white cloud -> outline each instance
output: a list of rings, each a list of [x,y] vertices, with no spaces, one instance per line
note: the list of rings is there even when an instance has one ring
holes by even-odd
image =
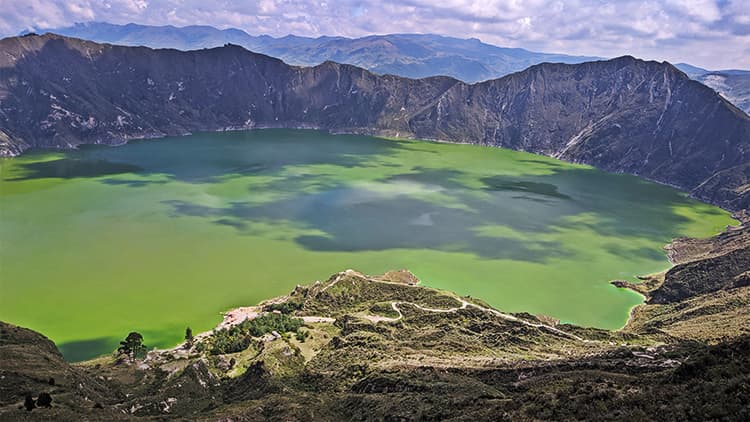
[[[688,15],[701,21],[708,22],[713,22],[719,20],[722,16],[717,2],[713,0],[668,0],[667,3],[672,6],[682,11]]]
[[[606,56],[629,54],[650,59],[688,62],[710,68],[750,68],[750,11],[746,0],[449,0],[438,2],[431,0],[264,0],[253,1],[206,0],[0,0],[0,33],[11,35],[25,29],[67,26],[75,22],[94,20],[121,23],[189,25],[196,24],[212,25],[220,28],[237,27],[253,34],[286,35],[290,33],[308,36],[335,35],[354,37],[378,33],[435,33],[465,38],[476,37],[486,42],[541,51]]]

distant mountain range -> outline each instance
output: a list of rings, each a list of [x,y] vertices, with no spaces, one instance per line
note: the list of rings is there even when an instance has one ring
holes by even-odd
[[[329,60],[361,67],[376,73],[416,78],[444,75],[470,83],[497,78],[543,62],[576,63],[602,59],[601,57],[568,55],[534,52],[519,48],[505,48],[483,43],[477,39],[463,39],[427,34],[397,34],[368,36],[360,38],[330,37],[309,38],[290,35],[285,37],[253,36],[239,29],[220,30],[210,26],[150,26],[133,24],[119,25],[100,22],[87,22],[68,27],[39,30],[39,33],[50,32],[67,36],[112,44],[188,50],[217,47],[229,43],[242,46],[252,51],[276,57],[292,65],[313,66]],[[715,90],[744,111],[750,114],[750,71],[736,70],[710,71],[681,62],[676,67]]]
[[[684,72],[693,79],[697,80],[714,89],[735,105],[750,115],[750,70],[744,70],[730,69],[724,70],[712,71],[704,69],[684,63],[680,63],[675,66]]]
[[[600,59],[596,57],[541,53],[518,48],[503,48],[483,43],[477,39],[462,39],[426,34],[404,34],[376,35],[353,39],[342,37],[327,37],[311,38],[291,35],[279,38],[267,36],[253,36],[241,30],[233,29],[220,30],[210,26],[147,26],[134,24],[120,25],[96,22],[74,24],[70,27],[39,30],[39,33],[50,32],[62,35],[112,44],[188,50],[216,47],[229,43],[242,46],[251,51],[276,57],[292,65],[311,66],[330,61],[358,66],[379,74],[391,74],[413,78],[436,76],[450,76],[469,83],[500,77],[542,62],[577,63]]]
[[[0,40],[0,155],[15,155],[30,147],[70,148],[85,143],[118,144],[134,138],[153,137],[197,131],[275,127],[307,127],[332,131],[421,138],[499,146],[553,156],[569,161],[591,164],[609,171],[630,173],[685,189],[698,198],[735,210],[750,208],[750,118],[709,88],[691,79],[668,63],[647,62],[628,57],[573,65],[544,63],[496,80],[470,85],[448,77],[411,79],[390,75],[381,76],[354,66],[329,62],[313,67],[290,66],[275,58],[250,52],[236,45],[187,52],[102,44],[50,34],[42,36],[32,35]]]

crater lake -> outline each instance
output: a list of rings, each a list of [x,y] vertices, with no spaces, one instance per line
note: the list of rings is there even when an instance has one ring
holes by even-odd
[[[75,151],[34,151],[17,158],[0,160],[0,319],[46,333],[58,344],[67,359],[76,361],[113,351],[129,331],[141,331],[149,348],[177,345],[188,325],[196,332],[212,329],[221,319],[221,312],[290,292],[295,285],[323,279],[348,267],[370,274],[403,268],[413,271],[425,285],[477,297],[502,310],[548,315],[566,322],[615,330],[626,322],[630,309],[643,300],[637,294],[611,286],[608,282],[663,270],[670,265],[662,248],[676,236],[708,237],[734,222],[727,211],[691,199],[679,191],[631,176],[609,173],[532,154],[488,147],[329,134],[320,131],[271,129],[254,131],[211,133],[132,142],[120,147],[88,146]]]

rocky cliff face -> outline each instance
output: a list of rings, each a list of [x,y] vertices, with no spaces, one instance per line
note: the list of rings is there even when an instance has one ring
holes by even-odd
[[[605,62],[595,62],[576,65],[543,64],[504,78],[476,85],[456,85],[430,111],[434,119],[417,133],[437,131],[439,137],[496,145],[554,156],[569,161],[591,164],[609,171],[631,173],[691,190],[722,170],[745,164],[750,160],[750,119],[709,89],[691,80],[669,64],[638,61],[629,56]],[[700,190],[701,196],[723,204],[740,196],[725,192],[722,198],[713,198],[714,193]],[[737,187],[727,176],[721,186]],[[736,172],[732,170],[728,173],[735,177]]]
[[[698,197],[736,210],[746,206],[749,197],[744,166],[750,161],[750,118],[710,89],[694,81],[668,63],[644,62],[630,57],[576,65],[542,64],[503,78],[471,85],[444,76],[417,80],[387,75],[382,77],[353,66],[328,62],[309,68],[289,66],[279,60],[234,46],[187,52],[100,44],[48,34],[10,38],[0,41],[0,154],[15,155],[30,147],[70,148],[83,143],[121,144],[128,139],[186,133],[191,131],[273,127],[310,127],[336,131],[423,138],[492,145],[555,156],[565,160],[591,164],[610,171],[631,173],[688,190]]]

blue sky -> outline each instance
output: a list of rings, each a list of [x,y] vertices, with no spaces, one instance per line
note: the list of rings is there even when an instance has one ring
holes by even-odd
[[[663,0],[659,1],[627,0],[389,0],[372,1],[352,0],[266,0],[252,1],[206,0],[0,0],[0,35],[15,35],[25,29],[67,26],[76,22],[99,21],[182,26],[196,24],[212,25],[221,28],[236,27],[253,34],[285,35],[289,33],[306,36],[337,35],[355,37],[372,34],[399,33],[434,33],[464,38],[475,37],[492,44],[540,51],[603,56],[608,57],[629,54],[642,58],[690,63],[711,69],[730,68],[750,68],[750,0]]]

